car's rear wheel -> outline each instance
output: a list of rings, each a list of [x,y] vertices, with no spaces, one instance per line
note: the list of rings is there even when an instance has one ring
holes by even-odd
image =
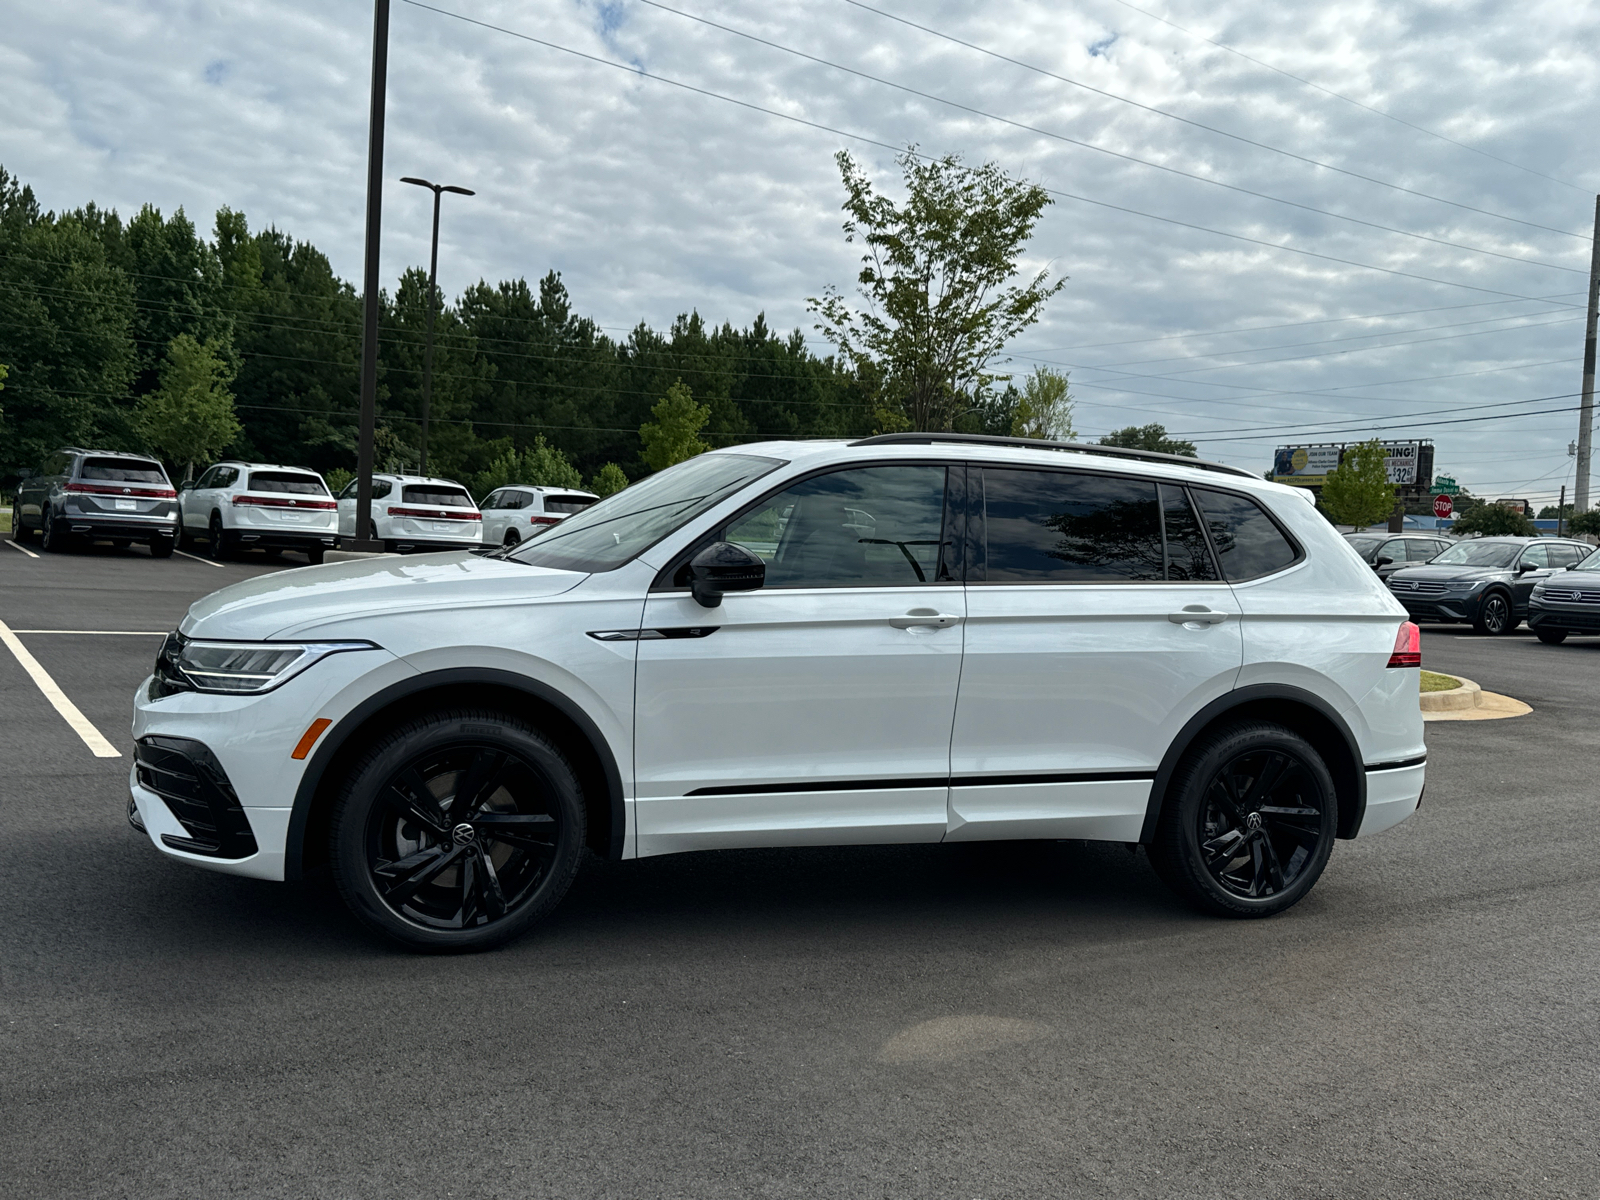
[[[312,565],[320,565],[324,562],[325,554],[325,547],[320,546],[316,546],[307,549],[305,553],[309,564]]]
[[[1316,750],[1299,735],[1282,726],[1253,722],[1220,730],[1190,749],[1174,774],[1156,836],[1148,851],[1159,876],[1180,896],[1204,912],[1233,917],[1265,917],[1289,908],[1309,892],[1328,862],[1337,828],[1337,798],[1331,776]]]
[[[520,542],[521,538],[519,533],[514,529],[508,529],[503,540],[503,545],[508,548],[517,546]]]
[[[354,914],[368,927],[423,953],[486,950],[517,936],[555,907],[574,879],[585,837],[584,808],[576,775],[562,752],[541,732],[510,715],[493,711],[447,710],[413,719],[380,740],[351,771],[332,815],[330,856],[339,890]]]
[[[208,527],[208,556],[215,561],[226,561],[230,556],[229,548],[226,543],[226,536],[219,514],[213,514]]]
[[[56,553],[69,551],[73,546],[72,535],[63,530],[52,509],[47,506],[43,511],[41,520],[42,530],[42,546],[46,551]]]
[[[1564,642],[1568,636],[1568,631],[1542,628],[1535,631],[1538,638],[1542,643],[1550,645],[1558,645]]]
[[[150,553],[153,558],[170,558],[174,551],[174,541],[170,538],[155,538],[149,543]]]
[[[1492,591],[1481,600],[1473,625],[1476,632],[1489,636],[1498,636],[1511,632],[1515,625],[1510,599],[1504,592]]]

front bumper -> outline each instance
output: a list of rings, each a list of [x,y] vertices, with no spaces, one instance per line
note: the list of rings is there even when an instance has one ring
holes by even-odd
[[[1590,605],[1560,604],[1530,600],[1526,624],[1536,631],[1541,629],[1565,631],[1572,633],[1600,633],[1600,606]]]
[[[1476,619],[1484,591],[1464,597],[1458,596],[1422,597],[1391,593],[1406,609],[1411,620],[1418,623],[1470,623]]]

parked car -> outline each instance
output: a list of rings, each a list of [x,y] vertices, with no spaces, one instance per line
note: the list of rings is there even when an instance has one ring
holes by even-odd
[[[1425,773],[1417,626],[1300,492],[1226,466],[1140,451],[961,435],[891,434],[851,442],[772,442],[704,453],[608,497],[515,549],[345,563],[240,582],[192,605],[136,696],[130,818],[159,851],[197,866],[264,879],[290,878],[327,861],[345,901],[366,925],[420,951],[481,949],[514,936],[555,907],[587,848],[616,859],[718,848],[1067,838],[1143,844],[1161,877],[1188,902],[1219,916],[1264,917],[1297,903],[1320,876],[1335,842],[1394,826],[1417,808]]]
[[[1530,596],[1536,584],[1552,572],[1574,565],[1589,555],[1590,548],[1585,543],[1542,537],[1489,537],[1458,542],[1427,563],[1395,571],[1388,579],[1388,587],[1416,622],[1470,623],[1480,634],[1501,635],[1513,631],[1526,615]]]
[[[176,493],[161,463],[146,456],[71,447],[58,451],[19,484],[12,505],[12,537],[19,542],[30,540],[35,530],[40,531],[45,550],[64,551],[83,540],[109,540],[115,545],[146,543],[153,557],[171,557],[176,535]]]
[[[1363,533],[1346,534],[1345,538],[1377,573],[1380,579],[1386,580],[1395,571],[1411,565],[1430,561],[1453,544],[1452,539],[1440,535],[1415,533],[1393,534]]]
[[[301,551],[313,565],[322,563],[326,550],[334,547],[337,529],[336,505],[321,475],[307,468],[243,462],[225,462],[212,465],[193,484],[183,483],[179,496],[182,548],[192,550],[198,539],[204,539],[210,557],[220,561],[242,550]]]
[[[432,551],[481,547],[482,540],[482,515],[466,489],[454,480],[415,476],[374,474],[369,537],[393,552]],[[355,538],[357,480],[352,480],[338,495],[338,530],[342,538]]]
[[[484,545],[515,545],[597,502],[599,497],[592,493],[571,489],[540,486],[518,486],[498,489],[487,496],[481,504]]]
[[[1554,571],[1534,585],[1528,601],[1527,622],[1542,643],[1559,645],[1572,633],[1600,633],[1600,554],[1592,553],[1562,571]]]

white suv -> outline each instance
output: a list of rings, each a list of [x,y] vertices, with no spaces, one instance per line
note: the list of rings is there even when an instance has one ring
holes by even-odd
[[[498,489],[485,498],[481,506],[483,517],[483,543],[490,546],[514,546],[594,504],[600,498],[592,493],[570,489],[542,486],[518,486]]]
[[[370,537],[392,552],[427,551],[474,548],[482,545],[482,515],[466,489],[454,480],[404,475],[373,475]],[[357,480],[352,480],[338,496],[338,528],[340,536],[347,539],[356,537]]]
[[[844,442],[764,443],[711,452],[645,479],[512,550],[343,563],[238,583],[192,605],[137,695],[130,817],[160,851],[198,866],[265,879],[291,879],[324,860],[361,921],[419,950],[479,949],[506,940],[552,909],[571,883],[584,847],[616,859],[713,848],[1063,838],[1142,844],[1165,881],[1202,910],[1230,916],[1267,916],[1298,902],[1323,871],[1335,840],[1386,830],[1416,809],[1425,783],[1417,630],[1388,590],[1301,493],[1227,467],[1143,452],[905,433]]]
[[[322,563],[325,551],[334,547],[336,530],[335,502],[321,476],[306,468],[242,462],[226,462],[213,465],[194,482],[179,485],[180,547],[192,551],[196,538],[205,538],[211,558],[221,560],[246,549],[303,551],[312,565]]]

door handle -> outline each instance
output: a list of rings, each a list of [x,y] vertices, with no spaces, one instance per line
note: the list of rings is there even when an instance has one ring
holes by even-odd
[[[923,608],[911,610],[903,616],[890,618],[889,623],[893,628],[908,629],[919,627],[931,627],[944,628],[957,624],[962,619],[957,615],[941,613],[934,609]]]
[[[1177,624],[1194,624],[1215,625],[1227,619],[1228,613],[1211,610],[1203,605],[1188,605],[1181,611],[1168,614],[1168,621]]]

